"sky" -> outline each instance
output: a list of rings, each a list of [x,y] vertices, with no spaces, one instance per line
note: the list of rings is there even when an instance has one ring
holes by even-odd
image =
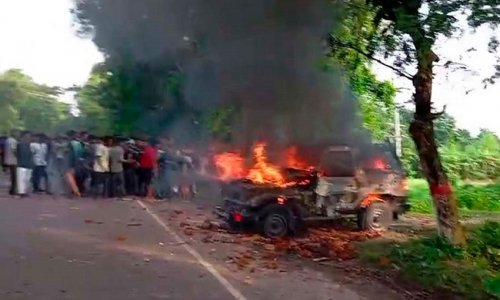
[[[13,68],[20,68],[37,82],[53,86],[67,87],[84,84],[94,64],[102,61],[103,57],[91,40],[82,39],[76,36],[71,13],[72,0],[0,0],[0,72]],[[433,95],[436,109],[440,109],[447,104],[446,111],[456,118],[458,126],[477,133],[480,128],[486,128],[500,134],[500,83],[486,89],[482,88],[481,80],[491,74],[494,57],[488,53],[486,48],[490,32],[487,28],[482,28],[474,33],[467,33],[459,39],[449,39],[438,42],[435,51],[441,58],[441,64],[449,60],[466,64],[474,72],[452,71],[437,66]],[[396,75],[390,70],[375,63],[373,66],[379,78],[393,80],[396,86],[401,89],[396,101],[403,103],[411,98],[411,82]],[[477,51],[463,55],[471,47],[475,47]],[[72,97],[68,95],[66,100],[70,101]],[[465,93],[472,89],[470,93]]]
[[[68,87],[85,83],[93,65],[103,60],[103,56],[97,49],[91,40],[82,39],[76,36],[70,11],[72,7],[72,0],[0,0],[0,72],[12,68],[20,68],[37,82],[55,86]]]

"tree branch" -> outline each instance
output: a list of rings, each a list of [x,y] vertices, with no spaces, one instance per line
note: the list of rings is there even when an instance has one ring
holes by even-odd
[[[413,80],[413,76],[396,67],[386,63],[381,60],[351,44],[343,42],[334,37],[330,34],[328,40],[330,47],[333,49],[339,46],[351,49],[361,54],[369,59],[374,61],[394,71],[400,76],[410,80]]]

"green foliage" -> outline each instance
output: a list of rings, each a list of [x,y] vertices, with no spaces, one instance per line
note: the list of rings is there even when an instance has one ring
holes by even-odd
[[[175,119],[184,113],[190,114],[182,98],[183,76],[174,70],[157,69],[145,64],[124,64],[116,66],[109,66],[104,64],[96,65],[88,81],[77,94],[83,124],[91,131],[100,134],[108,133],[135,134],[151,134],[156,135],[173,123]]]
[[[500,223],[496,222],[487,222],[482,226],[471,233],[470,241],[467,246],[467,250],[468,254],[474,258],[479,259],[483,258],[491,268],[496,271],[500,271]]]
[[[465,210],[482,211],[500,211],[500,184],[469,184],[457,183],[454,190],[458,201],[458,207]],[[410,180],[409,200],[412,207],[411,210],[415,212],[426,213],[431,213],[434,211],[432,201],[427,183],[423,180],[414,180]]]
[[[349,1],[341,13],[343,21],[332,33],[331,51],[329,63],[342,66],[353,90],[358,97],[365,126],[372,134],[375,140],[384,140],[393,136],[393,118],[395,89],[392,84],[378,81],[369,68],[374,52],[384,52],[386,57],[391,56],[396,58],[395,66],[406,76],[402,67],[416,63],[417,56],[415,42],[423,49],[430,48],[439,35],[449,36],[457,30],[456,13],[471,6],[465,1],[408,1],[404,2],[379,0],[367,1]],[[435,136],[440,151],[443,164],[453,182],[463,179],[497,179],[500,175],[500,144],[497,137],[491,133],[480,134],[477,138],[473,138],[469,132],[457,128],[455,119],[448,114],[444,114],[434,122]],[[401,159],[410,177],[421,177],[419,158],[411,138],[408,132],[410,123],[413,118],[413,112],[407,109],[400,109],[403,139],[402,143],[403,155]],[[472,16],[486,9],[483,3],[470,10],[470,20],[483,18],[480,22],[486,22],[484,14]],[[414,37],[413,41],[405,37],[405,33]],[[428,10],[418,9],[426,6]],[[383,19],[389,22],[379,22]]]
[[[392,136],[393,130],[392,122],[386,122],[393,119],[394,113],[394,102],[396,90],[391,82],[378,80],[370,68],[370,60],[359,52],[367,51],[370,46],[368,39],[374,33],[376,29],[372,21],[374,14],[368,10],[361,10],[351,6],[346,6],[342,12],[343,19],[341,24],[336,26],[331,34],[336,38],[352,46],[350,47],[332,47],[325,64],[328,70],[328,66],[340,66],[343,70],[352,90],[358,99],[364,126],[372,133],[373,138],[377,141],[383,141]],[[360,4],[363,2],[359,0],[352,2]]]
[[[216,110],[207,116],[206,121],[206,126],[211,136],[218,140],[226,142],[230,142],[232,138],[232,126],[234,118],[236,114],[236,109],[232,106],[228,106]]]
[[[0,103],[2,107],[0,114],[0,133],[5,134],[9,133],[13,129],[24,129],[36,132],[54,133],[58,131],[60,123],[70,116],[69,106],[59,101],[58,98],[61,92],[58,88],[50,87],[36,83],[28,76],[24,74],[19,70],[13,69],[0,74]]]
[[[418,179],[413,179],[409,181],[409,192],[408,196],[409,198],[409,202],[411,206],[411,211],[415,212],[424,213],[431,213],[434,211],[433,204],[429,191],[428,183],[424,180]]]
[[[455,119],[446,113],[437,119],[434,125],[435,131],[436,141],[439,147],[442,162],[451,180],[454,182],[461,180],[480,180],[491,179],[495,180],[500,179],[500,139],[493,132],[486,130],[482,130],[477,137],[473,137],[471,133],[466,130],[457,128]],[[412,117],[413,112],[404,108],[400,110],[403,139],[403,154],[402,161],[408,173],[411,177],[421,177],[420,170],[419,159],[412,141],[409,135],[408,130]]]
[[[398,268],[403,275],[429,288],[435,288],[444,289],[460,295],[467,299],[489,299],[500,296],[498,282],[499,284],[500,232],[500,224],[496,222],[487,222],[468,233],[468,245],[462,248],[450,244],[441,238],[434,236],[415,239],[408,242],[393,245],[370,243],[372,244],[361,245],[361,254],[363,259],[375,262],[382,257],[387,258],[392,264]]]

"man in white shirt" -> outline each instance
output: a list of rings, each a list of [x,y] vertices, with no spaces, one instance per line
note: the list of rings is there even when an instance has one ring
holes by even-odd
[[[3,154],[3,164],[5,168],[9,171],[10,177],[10,187],[9,194],[14,196],[17,192],[17,175],[16,171],[17,165],[17,158],[16,154],[17,144],[17,139],[19,135],[17,131],[12,133],[12,135],[7,138],[4,145]]]
[[[107,192],[109,169],[109,151],[108,147],[104,143],[105,138],[98,138],[94,148],[95,150],[94,163],[93,167],[94,177],[93,192],[94,196],[106,196]]]
[[[49,152],[49,149],[46,136],[42,134],[36,136],[35,142],[31,143],[30,147],[33,154],[33,163],[34,167],[32,184],[33,182],[33,192],[40,192],[44,191],[40,188],[40,183],[43,178],[45,185],[45,190],[48,194],[49,190],[49,181],[47,171],[47,164]]]

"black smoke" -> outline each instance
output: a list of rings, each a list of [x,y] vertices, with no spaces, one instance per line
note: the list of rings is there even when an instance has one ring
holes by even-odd
[[[357,112],[357,104],[339,72],[325,72],[320,69],[324,57],[323,38],[335,26],[334,13],[335,8],[326,0],[104,0],[76,0],[76,13],[81,33],[92,34],[94,42],[106,55],[108,64],[119,64],[125,61],[147,65],[158,72],[176,70],[183,73],[185,79],[182,95],[184,103],[196,111],[209,112],[215,108],[229,104],[237,105],[240,112],[234,126],[234,142],[243,145],[249,145],[257,140],[267,140],[279,145],[297,144],[301,145],[314,144],[342,143],[351,144],[359,139],[361,125]],[[191,116],[180,117],[181,122],[171,125],[170,130],[186,136]]]

